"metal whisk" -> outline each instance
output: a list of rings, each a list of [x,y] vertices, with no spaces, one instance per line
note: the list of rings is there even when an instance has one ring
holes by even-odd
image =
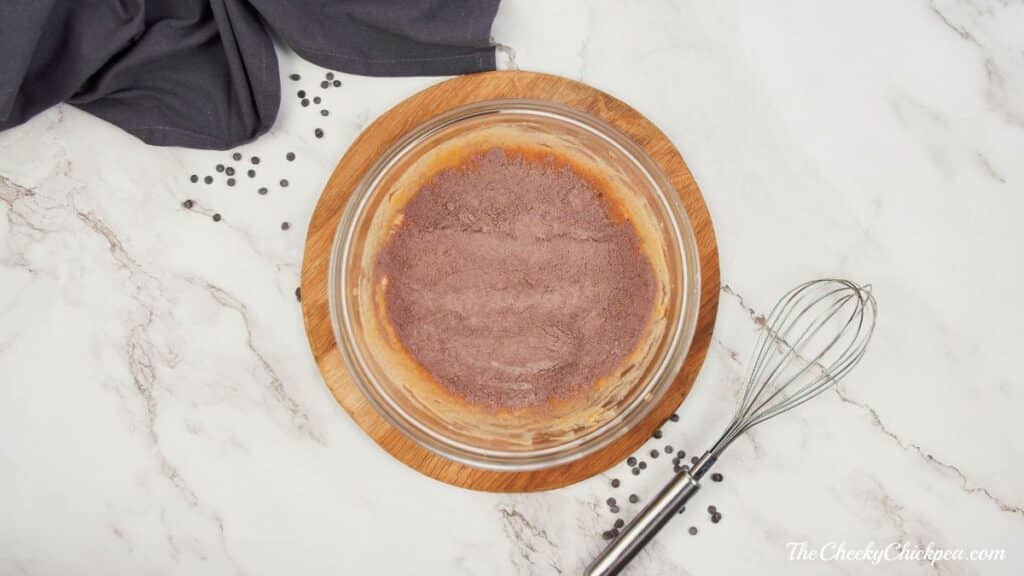
[[[746,385],[735,415],[719,439],[698,460],[691,469],[685,468],[676,475],[586,570],[587,575],[614,575],[619,573],[700,488],[700,481],[730,444],[748,430],[813,398],[848,373],[863,357],[875,325],[876,303],[869,286],[861,286],[845,280],[823,279],[805,283],[789,291],[773,308],[766,319],[748,373]]]

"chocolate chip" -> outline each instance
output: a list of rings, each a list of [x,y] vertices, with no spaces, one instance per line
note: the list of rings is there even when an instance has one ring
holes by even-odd
[[[686,455],[685,451],[683,450],[679,450],[677,453],[677,458],[681,460],[684,459],[685,459]]]
[[[229,178],[226,180],[226,184],[230,187],[232,187],[236,184],[236,180],[233,178]]]
[[[609,508],[610,512],[614,514],[618,514],[620,511],[619,507],[617,506],[610,506]]]
[[[673,422],[677,422],[679,421],[679,417],[678,414],[674,413],[670,416],[670,420]]]
[[[716,514],[712,514],[711,519],[712,523],[719,523],[722,517],[720,513],[714,513]]]
[[[711,514],[715,514],[717,511],[717,509],[715,505],[709,505],[707,509],[708,513]]]
[[[685,506],[684,506],[679,509],[678,514],[683,514],[681,513],[685,512]]]
[[[615,537],[612,531],[608,530],[602,533],[602,538],[605,540],[611,540]]]
[[[333,80],[335,76],[333,72],[327,72],[325,76],[328,80]]]
[[[655,439],[659,439],[662,438],[662,431],[659,429],[654,432],[653,436]]]
[[[334,87],[340,87],[342,84],[343,83],[339,80],[334,80],[333,83],[332,83]]]
[[[631,457],[627,458],[626,462],[628,466],[632,467],[636,465],[637,461],[637,459],[636,458],[631,456]]]
[[[639,501],[639,497],[635,494],[631,494],[629,497],[629,502],[634,504],[638,502]]]
[[[326,109],[322,109],[320,112],[321,116],[323,116],[325,117],[329,115],[329,111]]]
[[[290,223],[286,221],[281,223],[281,229],[286,231],[290,229]]]
[[[235,169],[232,167],[227,167],[225,171],[226,175],[231,176],[233,176],[235,173]]]
[[[641,469],[646,469],[647,467],[647,466],[646,462],[640,462],[637,466]]]
[[[322,138],[324,134],[323,130],[319,128],[316,128],[314,132],[316,138]]]
[[[321,97],[317,96],[313,98],[313,102],[316,104],[320,104],[322,101]]]
[[[307,99],[302,99],[301,102],[301,106],[306,107],[308,107],[310,103],[311,102]]]
[[[297,97],[301,99],[306,97],[306,92],[303,90],[299,90],[297,93]]]
[[[204,183],[208,184],[212,184],[213,182],[213,177],[211,176],[206,176],[204,179]]]
[[[635,476],[639,475],[640,473],[640,469],[635,467],[631,469],[632,474]]]
[[[327,89],[330,85],[330,83],[329,82],[325,80],[320,83],[320,87],[323,89]]]
[[[294,81],[297,81],[301,79],[301,76],[298,74],[294,73],[290,75],[290,79]]]
[[[221,214],[217,213],[214,213],[212,216],[213,221],[218,222],[220,222],[222,218]]]
[[[650,452],[650,456],[655,459],[659,457],[659,451],[656,449],[652,449]]]
[[[297,286],[294,293],[297,300],[301,302],[301,288]]]
[[[236,153],[233,153],[232,158],[236,161],[238,161],[242,159],[242,154],[238,152],[234,152]]]
[[[613,536],[613,538],[618,536],[619,534],[619,533],[618,529],[613,528],[611,531]]]
[[[723,475],[720,473],[711,473],[711,480],[715,482],[721,482],[723,479]]]
[[[617,519],[614,524],[614,527],[619,529],[623,528],[625,523],[623,519]]]
[[[256,176],[256,171],[252,169],[249,169],[247,172],[248,177],[253,178]]]
[[[199,178],[198,175],[194,174],[190,176],[190,182],[194,183],[198,182]]]
[[[608,498],[606,501],[607,505],[611,507],[616,505],[616,501],[615,498]]]
[[[282,179],[281,181],[280,179],[279,185],[283,188],[285,188],[289,186],[289,181],[286,179]]]
[[[664,448],[664,452],[668,454],[669,454],[673,453],[674,450],[672,446],[670,445],[666,445]]]
[[[253,156],[251,159],[251,163],[254,165],[256,165],[260,164],[261,160],[258,156]]]
[[[223,173],[225,170],[225,166],[222,164],[217,164],[215,168],[218,173]]]
[[[611,487],[616,488],[620,486],[620,480],[616,478],[617,479],[612,479],[611,483]]]
[[[268,193],[268,189],[265,187],[260,187],[258,190],[258,194],[262,195],[266,195]]]
[[[697,456],[693,456],[692,458],[691,456],[691,464],[695,464],[698,462],[698,458]]]
[[[690,535],[695,535],[698,533],[698,529],[694,526],[691,526],[688,531]]]
[[[182,204],[184,208],[189,209],[193,208],[194,204],[193,200],[189,199],[186,199]]]
[[[286,159],[289,161],[294,161],[295,157],[295,154],[292,152],[288,152],[286,155]]]

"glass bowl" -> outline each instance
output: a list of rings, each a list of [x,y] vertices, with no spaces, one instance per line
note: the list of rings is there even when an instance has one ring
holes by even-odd
[[[508,471],[535,470],[564,464],[588,455],[619,439],[642,420],[669,389],[686,356],[696,324],[700,289],[699,259],[694,235],[680,198],[656,163],[633,141],[602,120],[563,105],[544,101],[516,99],[483,101],[452,109],[409,131],[376,161],[351,195],[334,237],[329,272],[329,302],[335,338],[354,383],[383,418],[414,442],[446,458],[477,468]],[[501,411],[473,405],[446,392],[402,347],[387,324],[384,288],[374,275],[377,255],[400,219],[402,207],[431,175],[488,148],[510,146],[551,153],[602,182],[602,188],[629,217],[656,274],[656,295],[649,322],[633,353],[613,372],[583,392],[542,407]]]

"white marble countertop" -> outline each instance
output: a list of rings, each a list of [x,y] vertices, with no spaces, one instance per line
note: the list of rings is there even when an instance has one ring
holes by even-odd
[[[723,284],[717,332],[704,369],[676,424],[646,450],[668,444],[693,452],[704,449],[730,414],[759,316],[789,286],[809,278],[837,274],[873,284],[880,304],[879,325],[869,356],[839,390],[736,443],[719,465],[726,481],[710,485],[635,563],[633,574],[1021,574],[1024,570],[1024,380],[1021,373],[1024,278],[1024,3],[1003,0],[715,2],[561,2],[505,0],[494,29],[496,40],[513,48],[517,66],[580,79],[626,100],[662,127],[684,155],[708,200],[720,246]],[[636,478],[624,466],[569,488],[534,495],[493,495],[452,488],[407,469],[374,445],[333,401],[310,358],[296,296],[306,221],[331,169],[361,129],[385,109],[438,79],[378,79],[340,75],[345,86],[325,93],[328,118],[298,104],[294,91],[314,88],[323,71],[282,52],[285,98],[273,132],[238,152],[262,157],[257,176],[229,189],[212,167],[231,161],[230,153],[151,148],[76,109],[60,106],[0,136],[0,574],[575,574],[598,551],[614,518],[603,501],[615,495],[626,518],[670,475],[664,455]],[[849,551],[894,542],[963,550],[1003,549],[1003,561],[791,561],[788,542],[807,542],[809,551],[842,543]],[[710,503],[722,510],[723,522],[711,525],[704,509]],[[219,177],[215,185],[190,184],[192,173]]]

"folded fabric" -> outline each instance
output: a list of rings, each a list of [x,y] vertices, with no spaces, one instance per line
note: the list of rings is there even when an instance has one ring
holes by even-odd
[[[64,101],[115,124],[149,144],[224,149],[249,141],[268,130],[276,118],[280,99],[279,72],[271,34],[315,64],[346,72],[377,76],[448,75],[495,69],[495,55],[489,36],[499,0],[1,0],[0,9],[0,131],[18,125],[51,106]]]

